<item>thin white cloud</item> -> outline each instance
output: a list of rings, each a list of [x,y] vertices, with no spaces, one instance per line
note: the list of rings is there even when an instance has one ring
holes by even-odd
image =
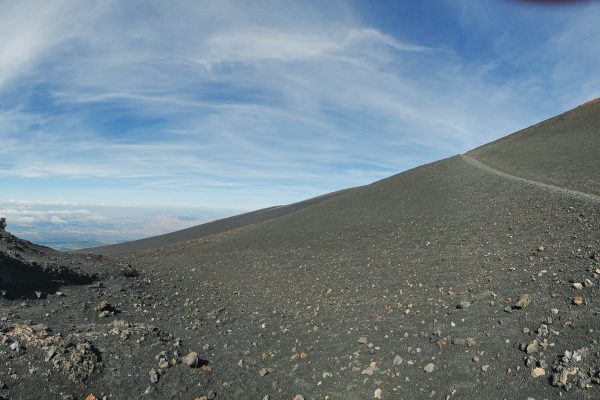
[[[157,235],[201,224],[216,219],[239,213],[239,211],[227,211],[215,209],[187,208],[134,208],[117,206],[69,204],[69,202],[18,200],[0,200],[0,217],[6,217],[9,231],[23,238],[64,250],[119,242]]]
[[[0,1],[0,10],[2,10],[2,22],[0,26],[0,35],[3,39],[0,43],[0,92],[29,74],[36,67],[43,63],[45,57],[50,56],[57,46],[69,40],[78,36],[84,14],[88,14],[83,7],[78,7],[68,25],[63,25],[65,18],[73,9],[74,2],[59,1],[45,2],[21,1],[20,2],[6,1]],[[88,7],[88,11],[92,11],[93,7]]]
[[[338,54],[342,55],[345,49],[355,46],[369,45],[373,43],[378,43],[386,45],[400,51],[421,52],[429,50],[422,46],[406,43],[402,43],[391,37],[373,29],[355,29],[351,28],[340,34],[333,36],[325,37],[321,34],[291,34],[265,29],[227,33],[210,37],[202,43],[204,57],[194,60],[198,63],[205,66],[211,70],[216,64],[231,63],[253,63],[265,60],[273,60],[288,62],[327,57],[332,57]]]
[[[53,223],[54,224],[66,224],[69,222],[64,219],[60,217],[54,215],[49,218],[49,222]]]
[[[530,55],[498,21],[490,6],[476,2],[460,2],[463,11],[457,11],[466,32],[476,34],[491,54],[489,58],[468,57],[453,49],[405,40],[401,27],[393,34],[360,22],[355,10],[343,3],[308,4],[283,2],[264,7],[236,2],[144,2],[135,7],[122,2],[85,3],[74,1],[48,2],[0,2],[4,23],[0,28],[0,92],[20,87],[24,96],[14,95],[14,104],[0,112],[0,177],[11,178],[74,180],[99,186],[82,201],[100,195],[103,201],[155,202],[253,208],[289,202],[328,191],[369,182],[433,159],[458,153],[539,120],[596,93],[600,81],[593,73],[600,62],[596,46],[600,35],[594,25],[600,12],[593,6],[551,21],[548,28],[536,25],[543,39],[532,41],[535,52]],[[38,85],[55,111],[27,106]],[[533,15],[510,8],[515,20],[534,20]],[[515,73],[499,74],[501,68],[515,68]],[[563,106],[557,106],[549,94],[561,99]],[[81,196],[86,192],[73,190],[70,195]]]
[[[81,204],[81,203],[63,200],[51,200],[47,201],[41,200],[27,200],[11,199],[6,200],[0,200],[0,205],[26,206],[40,205],[49,206],[57,206],[55,205],[64,206],[77,206]]]

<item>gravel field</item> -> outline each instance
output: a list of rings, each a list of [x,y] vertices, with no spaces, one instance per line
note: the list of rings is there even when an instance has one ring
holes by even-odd
[[[153,249],[128,247],[130,252],[116,255],[67,254],[36,246],[0,230],[0,398],[13,399],[337,399],[596,399],[600,397],[600,181],[600,103],[594,102],[466,154],[481,164],[457,156],[429,164],[362,187],[347,190],[270,218],[253,219],[188,240]]]

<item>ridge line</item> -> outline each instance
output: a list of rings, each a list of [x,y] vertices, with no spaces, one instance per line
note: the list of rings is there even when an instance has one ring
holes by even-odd
[[[600,204],[600,196],[595,195],[571,189],[564,188],[552,185],[509,174],[489,166],[477,160],[466,154],[462,154],[461,156],[464,161],[469,164],[484,171],[498,175],[508,179],[523,182],[535,186],[544,190],[569,196]]]

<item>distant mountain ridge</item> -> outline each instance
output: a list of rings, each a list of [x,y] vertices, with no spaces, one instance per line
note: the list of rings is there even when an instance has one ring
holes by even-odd
[[[196,239],[221,233],[234,229],[280,217],[318,203],[335,197],[343,193],[349,189],[334,192],[288,205],[271,207],[210,222],[200,225],[169,233],[148,238],[112,245],[89,248],[74,251],[74,253],[89,253],[103,255],[120,254],[147,250],[157,248],[181,242]]]

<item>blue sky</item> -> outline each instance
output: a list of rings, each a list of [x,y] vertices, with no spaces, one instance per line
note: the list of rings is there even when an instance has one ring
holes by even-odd
[[[447,1],[232,1],[0,1],[0,213],[17,217],[12,226],[33,229],[38,219],[18,220],[24,210],[36,211],[56,205],[99,206],[116,209],[194,209],[194,222],[235,212],[288,203],[346,187],[365,184],[422,164],[460,153],[600,96],[600,35],[600,3],[587,1],[561,7],[501,0]],[[186,218],[168,228],[179,228],[191,224]]]

